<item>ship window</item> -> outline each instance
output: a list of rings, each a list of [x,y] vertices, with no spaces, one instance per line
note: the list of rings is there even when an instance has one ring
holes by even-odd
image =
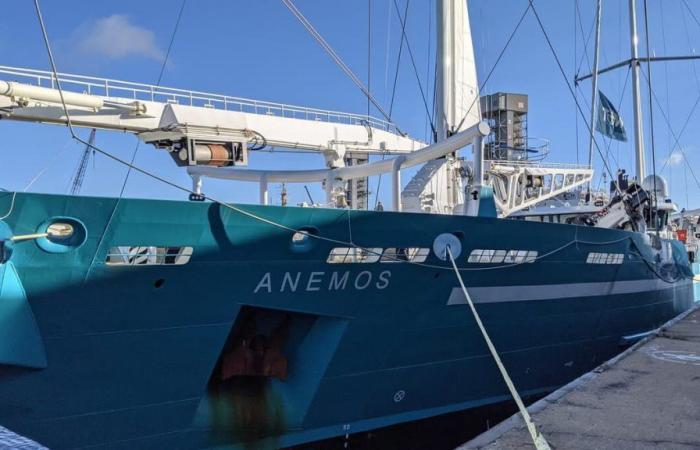
[[[495,250],[488,249],[484,249],[486,250],[483,250],[478,262],[481,263],[490,263],[491,259],[495,253]]]
[[[538,253],[537,251],[517,250],[510,250],[506,255],[504,261],[511,264],[529,263],[533,263],[537,259]]]
[[[513,263],[507,259],[512,252],[516,254],[520,251],[513,250],[509,251],[504,250],[484,249],[474,249],[471,253],[468,259],[468,263],[486,263],[497,264],[505,262]],[[537,252],[522,251],[523,254],[520,262],[533,262],[537,255]],[[532,261],[527,260],[528,254],[532,254]]]
[[[382,248],[373,248],[345,247],[337,247],[332,249],[328,257],[327,262],[332,264],[349,263],[373,263],[378,261],[382,252]]]
[[[504,250],[495,250],[495,251],[491,258],[491,263],[502,263],[504,260],[506,255],[506,251]]]
[[[382,255],[380,262],[384,263],[405,262],[403,261],[416,262],[424,262],[429,255],[430,249],[428,248],[408,247],[410,248],[387,248]]]
[[[483,250],[481,249],[473,249],[468,258],[468,262],[471,263],[478,263],[483,252]]]
[[[624,261],[624,254],[618,253],[607,253],[592,252],[588,253],[586,263],[591,264],[622,264]]]
[[[106,265],[183,265],[188,263],[193,253],[193,247],[186,246],[182,247],[135,246],[119,246],[110,248],[106,258]]]

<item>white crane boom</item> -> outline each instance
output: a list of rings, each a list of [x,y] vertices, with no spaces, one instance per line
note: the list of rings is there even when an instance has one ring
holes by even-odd
[[[392,124],[372,117],[169,88],[75,75],[58,74],[63,95],[73,126],[116,130],[134,133],[143,141],[169,150],[179,165],[233,166],[247,164],[247,147],[265,142],[269,146],[322,152],[329,167],[341,167],[346,152],[371,154],[390,153],[408,153],[425,147],[425,143],[399,134]],[[0,78],[14,81],[0,81],[0,118],[46,123],[65,124],[67,119],[52,72],[0,66]]]

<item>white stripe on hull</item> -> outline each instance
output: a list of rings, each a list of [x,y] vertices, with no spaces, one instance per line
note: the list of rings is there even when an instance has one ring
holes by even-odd
[[[693,280],[684,280],[674,283],[669,283],[659,279],[642,279],[621,281],[582,283],[567,283],[563,284],[507,286],[467,287],[469,294],[475,303],[493,303],[525,301],[588,297],[638,293],[675,288],[690,287]],[[446,305],[458,305],[467,303],[461,288],[453,287]]]

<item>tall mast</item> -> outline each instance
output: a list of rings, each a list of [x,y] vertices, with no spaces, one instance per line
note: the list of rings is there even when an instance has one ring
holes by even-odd
[[[602,6],[602,0],[597,0],[596,26],[595,47],[592,83],[592,99],[590,124],[591,128],[590,133],[588,159],[588,165],[592,166],[592,160],[594,141],[594,135],[596,127],[598,92],[598,87],[599,53]]]
[[[435,109],[437,135],[435,138],[437,142],[441,142],[447,138],[450,132],[450,124],[454,123],[454,113],[451,107],[451,98],[453,98],[453,91],[452,76],[454,56],[453,47],[454,40],[453,25],[453,16],[451,13],[451,8],[452,4],[451,0],[438,0],[436,16],[437,20],[436,61],[436,111]]]
[[[642,182],[645,176],[645,164],[644,143],[642,121],[642,113],[639,72],[638,41],[636,14],[636,0],[629,0],[630,24],[631,52],[632,85],[634,118],[635,149],[636,157],[635,163],[636,167],[636,175],[638,182]]]

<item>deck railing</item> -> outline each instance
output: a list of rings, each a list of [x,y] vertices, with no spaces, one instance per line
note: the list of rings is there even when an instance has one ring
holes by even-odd
[[[58,78],[62,88],[68,91],[115,98],[178,104],[292,118],[355,125],[364,125],[398,134],[396,127],[391,123],[372,116],[349,113],[236,97],[210,93],[102,78],[63,73],[59,73]],[[56,80],[52,72],[32,69],[4,66],[0,66],[0,78],[41,87],[56,88]]]

